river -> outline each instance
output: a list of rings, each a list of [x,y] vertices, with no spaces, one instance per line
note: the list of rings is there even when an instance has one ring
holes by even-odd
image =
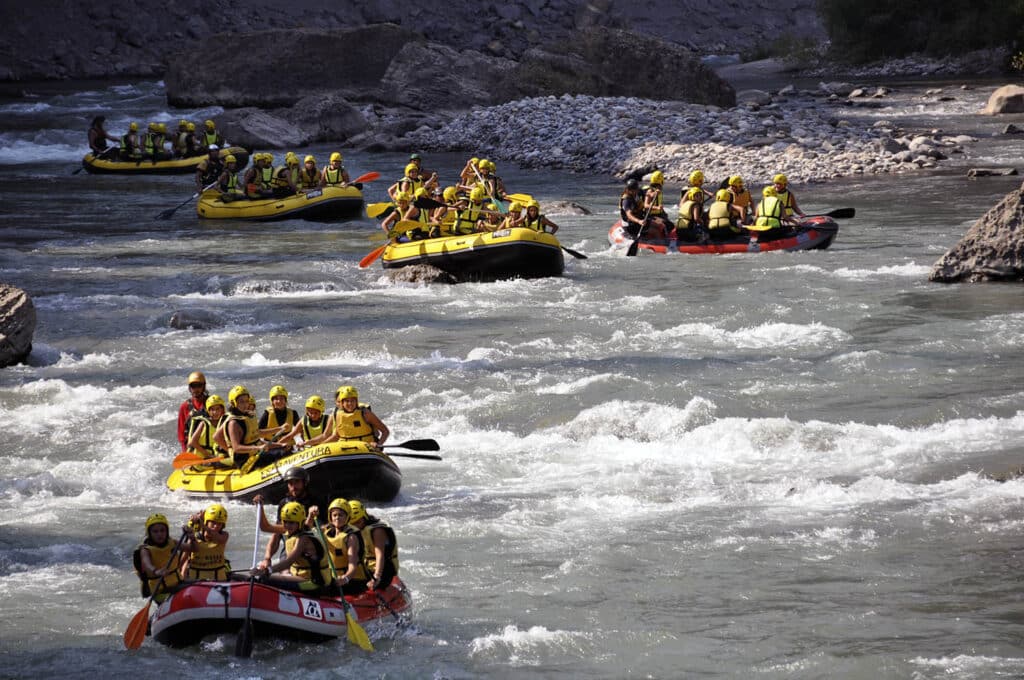
[[[378,266],[360,271],[357,261],[381,242],[373,222],[257,224],[199,221],[189,205],[167,222],[153,217],[192,193],[191,177],[124,178],[75,174],[90,117],[105,111],[112,131],[130,121],[202,119],[219,111],[167,111],[159,82],[47,86],[0,100],[0,268],[3,280],[30,292],[40,317],[30,364],[0,370],[0,417],[9,429],[0,459],[0,677],[91,677],[142,673],[225,678],[334,677],[443,678],[992,678],[1024,675],[1020,597],[1023,480],[998,483],[982,476],[1024,463],[1024,296],[1019,285],[937,285],[926,282],[930,267],[980,215],[1021,182],[1017,177],[966,180],[966,167],[1019,162],[1021,142],[988,136],[1007,122],[974,116],[980,89],[941,106],[869,112],[982,136],[967,155],[930,172],[795,187],[806,213],[856,207],[829,251],[712,257],[611,254],[605,241],[620,186],[613,178],[521,170],[498,159],[508,190],[588,205],[591,216],[555,216],[563,244],[589,257],[570,259],[564,278],[451,286],[394,284]],[[416,598],[415,625],[399,634],[369,628],[378,651],[368,655],[343,640],[321,646],[258,640],[251,660],[236,660],[230,635],[178,652],[149,641],[137,653],[124,650],[120,636],[141,604],[130,558],[149,512],[164,512],[176,523],[198,507],[164,487],[176,452],[175,416],[193,369],[203,369],[217,394],[243,382],[265,408],[270,386],[284,383],[299,410],[307,396],[351,383],[391,428],[394,440],[436,437],[444,462],[403,459],[404,487],[395,503],[370,509],[397,527],[403,576]],[[251,559],[255,515],[252,506],[229,504],[230,557],[243,569]],[[404,155],[345,152],[352,176],[371,170],[398,176]],[[208,330],[173,330],[166,322],[179,309],[212,316],[223,324]],[[425,165],[450,178],[465,160],[457,154],[426,154]],[[367,184],[367,202],[382,201],[387,181]]]

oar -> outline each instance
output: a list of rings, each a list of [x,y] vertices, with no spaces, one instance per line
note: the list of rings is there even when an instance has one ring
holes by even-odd
[[[649,206],[644,216],[643,223],[638,231],[637,235],[629,247],[626,254],[627,257],[636,256],[639,247],[640,241],[647,227],[647,223],[650,212],[653,205]]]
[[[348,183],[353,184],[370,182],[376,180],[381,176],[380,172],[375,171],[371,171],[361,175],[354,180]]]
[[[437,441],[433,439],[416,439],[414,440],[408,440],[399,444],[384,445],[382,448],[403,448],[418,451],[439,451],[440,447]]]
[[[376,218],[382,216],[389,208],[393,208],[395,204],[388,202],[382,202],[380,203],[374,203],[366,205],[366,212],[369,218]]]
[[[855,217],[856,212],[854,208],[851,207],[847,208],[842,208],[834,210],[828,213],[815,215],[807,215],[804,217],[816,217],[821,216],[839,219],[847,219]]]
[[[349,641],[357,645],[365,651],[374,651],[373,646],[367,634],[363,628],[358,622],[353,614],[352,608],[345,598],[344,593],[341,593],[339,598],[346,613],[347,634]],[[328,545],[325,538],[318,519],[315,519],[314,522],[321,541],[323,545]],[[337,574],[334,566],[333,557],[331,557],[328,562],[332,575],[337,585]]]
[[[192,466],[219,462],[225,460],[226,456],[221,456],[209,458],[204,458],[197,454],[184,452],[176,456],[172,462],[174,469],[181,469]]]
[[[389,612],[396,622],[396,626],[400,628],[404,626],[406,622],[390,605],[378,591],[373,591],[379,603]]]
[[[506,194],[506,198],[519,203],[524,204],[528,203],[533,200],[534,200],[532,196],[527,194],[521,193],[514,193],[512,194]]]
[[[487,189],[487,193],[492,202],[496,204],[499,210],[499,213],[507,213],[507,207],[490,191],[488,183],[484,181],[483,177],[473,164],[472,168],[478,180],[483,187]]]
[[[386,454],[391,457],[403,457],[421,459],[435,460],[439,461],[444,460],[439,455],[425,454],[416,454],[404,453],[390,452]]]
[[[131,620],[123,636],[125,647],[132,650],[137,649],[141,646],[144,640],[147,628],[149,610],[152,603],[164,584],[165,574],[158,582],[145,606],[136,613]],[[187,532],[184,530],[168,561],[164,566],[164,571],[169,569],[180,549]]]
[[[219,180],[218,180],[205,187],[200,191],[195,193],[183,202],[173,208],[165,210],[158,214],[155,219],[168,220],[177,210],[199,197],[203,192],[216,186]]]
[[[262,503],[257,503],[257,517],[251,573],[250,574],[248,599],[244,622],[236,640],[235,655],[242,658],[248,658],[252,655],[254,631],[251,617],[253,597],[256,574],[257,557],[259,544],[260,524],[263,514]]]
[[[390,241],[382,245],[372,251],[362,258],[359,263],[359,268],[364,269],[370,266],[383,252],[390,244]]]
[[[587,256],[577,251],[565,247],[560,245],[561,249],[572,256],[577,259],[588,259]]]

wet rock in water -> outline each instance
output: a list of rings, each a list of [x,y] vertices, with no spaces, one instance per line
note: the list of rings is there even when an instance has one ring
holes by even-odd
[[[1024,184],[1019,189],[1009,194],[974,224],[957,244],[936,262],[929,277],[931,281],[949,283],[957,282],[1010,281],[1024,280]]]
[[[0,368],[25,361],[31,352],[33,335],[36,328],[37,318],[32,300],[25,291],[10,285],[0,283]]]
[[[772,103],[772,98],[770,94],[762,90],[751,89],[739,91],[736,95],[736,100],[738,105],[744,105],[755,104],[759,106],[766,106]]]
[[[226,111],[218,117],[218,126],[225,138],[233,144],[240,145],[250,149],[280,149],[302,147],[310,142],[309,134],[297,126],[288,118],[254,108],[241,108]]]
[[[205,330],[222,327],[224,325],[224,321],[220,314],[205,310],[179,310],[174,312],[170,317],[167,324],[170,328],[181,330]]]
[[[455,284],[459,282],[456,276],[429,265],[410,265],[399,269],[387,270],[388,277],[392,282],[401,283],[442,283]]]
[[[995,115],[1009,113],[1020,113],[1024,112],[1024,87],[1016,85],[1007,85],[999,88],[992,93],[989,98],[983,113],[990,115]]]
[[[967,176],[972,177],[1003,176],[1007,176],[1018,175],[1016,168],[972,168],[968,171]]]
[[[1006,135],[1017,134],[1024,134],[1024,130],[1017,126],[1013,124],[1008,124],[1002,129],[1002,134]]]
[[[542,209],[545,214],[549,216],[568,215],[591,215],[592,211],[576,202],[572,201],[553,201],[542,204]]]

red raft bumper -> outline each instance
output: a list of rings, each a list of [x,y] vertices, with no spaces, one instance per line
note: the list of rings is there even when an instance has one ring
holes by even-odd
[[[816,216],[804,219],[791,235],[784,237],[762,242],[753,237],[730,242],[699,244],[678,242],[661,239],[656,240],[644,239],[639,244],[639,249],[659,253],[677,252],[687,254],[716,254],[811,250],[829,248],[838,231],[838,225],[833,219],[826,216]],[[634,241],[620,220],[615,222],[610,228],[608,236],[609,243],[615,248],[627,248]]]

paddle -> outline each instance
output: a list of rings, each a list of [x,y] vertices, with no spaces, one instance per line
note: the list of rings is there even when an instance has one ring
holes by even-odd
[[[248,658],[252,655],[254,631],[251,616],[255,580],[260,530],[260,520],[263,514],[262,503],[257,503],[257,517],[252,564],[249,582],[249,588],[248,599],[244,622],[236,640],[235,655],[242,658]]]
[[[370,182],[376,180],[381,176],[380,172],[375,171],[371,171],[361,175],[354,180],[348,183],[353,184]]]
[[[522,193],[515,193],[511,194],[506,194],[506,198],[510,199],[512,201],[518,202],[524,205],[535,199],[531,195]]]
[[[810,215],[805,215],[805,217],[814,217],[823,216],[838,219],[847,219],[855,217],[856,212],[855,208],[849,207],[851,208],[840,208],[824,214]]]
[[[362,258],[359,263],[359,269],[365,269],[377,259],[390,244],[390,241],[382,245],[372,251]]]
[[[471,165],[472,168],[479,182],[487,191],[487,195],[498,208],[500,213],[507,213],[507,207],[499,200],[496,197],[490,188],[489,184],[485,181],[475,165]]]
[[[629,257],[636,256],[639,246],[640,240],[646,230],[650,212],[653,205],[650,205],[644,215],[643,222],[637,234],[627,251],[626,256]]]
[[[587,256],[577,251],[565,247],[560,245],[561,249],[572,256],[577,259],[588,259]]]
[[[144,640],[147,628],[149,609],[155,598],[164,584],[165,574],[159,580],[146,604],[132,618],[123,636],[125,647],[132,650],[139,648]],[[170,558],[163,568],[165,571],[169,569],[180,549],[187,533],[187,529],[182,534],[171,554]]]
[[[342,593],[339,598],[346,612],[347,634],[349,641],[358,645],[362,650],[371,652],[375,650],[366,632],[358,622],[353,614],[351,606],[347,601]],[[314,522],[321,541],[324,546],[328,545],[322,530],[318,518]],[[338,578],[332,557],[327,560],[332,574],[336,583]]]
[[[382,202],[380,203],[374,203],[366,205],[366,212],[369,218],[376,218],[381,216],[390,209],[394,207],[394,204],[389,202]]]
[[[414,440],[408,440],[399,444],[384,445],[382,448],[402,448],[419,451],[439,451],[440,447],[437,441],[433,439],[416,439]]]
[[[218,180],[205,187],[200,191],[195,193],[183,202],[173,208],[165,210],[158,214],[155,219],[168,220],[179,209],[197,198],[205,191],[212,188],[218,184],[219,180]]]
[[[396,627],[404,627],[405,621],[390,605],[378,591],[373,591],[378,601],[383,607],[387,609],[396,622]]]
[[[197,454],[184,452],[176,456],[172,462],[174,469],[181,469],[197,465],[206,464],[223,461],[227,457],[221,456],[210,458],[204,458]]]
[[[443,460],[440,456],[436,455],[426,454],[416,454],[404,453],[390,452],[386,454],[391,457],[403,457],[421,459],[435,460],[439,461]]]

